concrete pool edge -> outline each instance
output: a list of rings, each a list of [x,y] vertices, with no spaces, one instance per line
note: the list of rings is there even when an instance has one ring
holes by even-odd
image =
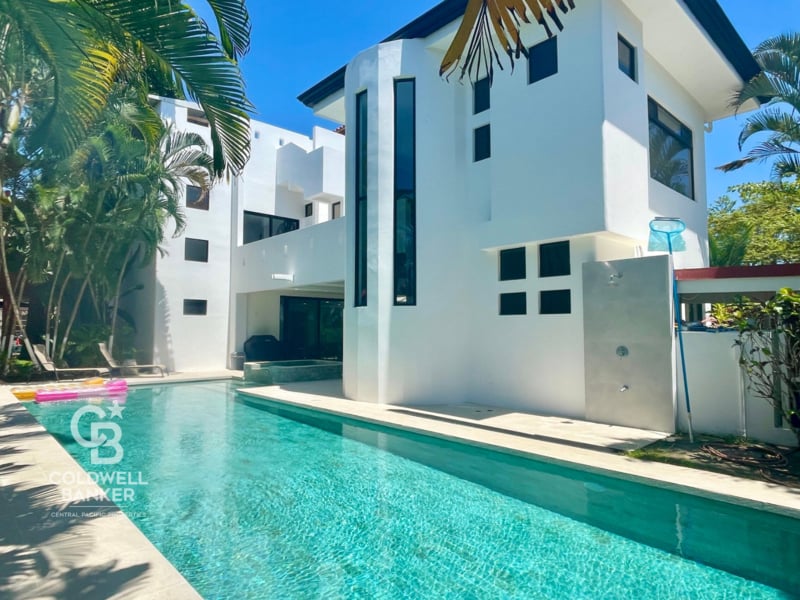
[[[279,386],[240,389],[243,395],[281,405],[363,422],[379,426],[447,440],[523,457],[645,484],[800,519],[800,491],[775,484],[680,466],[640,460],[607,451],[592,450],[521,436],[512,432],[487,431],[464,423],[443,422],[418,415],[397,412],[398,406],[385,406],[287,391]]]
[[[9,461],[0,472],[0,499],[6,508],[0,527],[0,553],[6,559],[0,571],[8,583],[0,588],[0,594],[69,597],[82,595],[75,591],[77,586],[93,590],[94,598],[197,599],[202,598],[181,574],[144,535],[121,509],[109,501],[82,502],[69,499],[89,493],[94,497],[102,494],[101,488],[90,480],[87,473],[10,392],[10,386],[0,388],[0,451]],[[82,482],[71,484],[64,475],[68,473],[73,477],[86,476]],[[46,573],[39,572],[41,563],[48,566]]]

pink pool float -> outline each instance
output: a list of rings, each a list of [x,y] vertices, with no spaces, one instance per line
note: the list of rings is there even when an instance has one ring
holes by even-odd
[[[35,402],[39,403],[56,401],[73,400],[90,397],[107,396],[118,396],[126,394],[128,389],[127,382],[122,379],[117,380],[110,380],[100,385],[93,385],[65,388],[47,389],[37,390],[35,398]]]

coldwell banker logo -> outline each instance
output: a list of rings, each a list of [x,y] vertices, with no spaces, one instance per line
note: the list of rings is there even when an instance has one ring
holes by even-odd
[[[96,405],[88,404],[80,408],[73,414],[70,424],[70,431],[75,441],[82,447],[90,449],[91,465],[103,466],[118,465],[124,457],[124,449],[121,442],[123,436],[121,424],[124,407],[116,399],[111,406],[106,408]],[[60,486],[64,500],[70,502],[111,500],[117,504],[135,501],[137,487],[147,485],[140,472],[104,470],[100,471],[60,472],[51,474],[51,482]],[[99,505],[95,508],[107,508],[107,505]],[[90,505],[81,504],[83,508],[91,508]],[[88,437],[84,434],[88,423]],[[63,515],[70,516],[69,512]]]
[[[86,438],[81,434],[79,425],[82,417],[91,414],[101,419],[106,419],[106,411],[101,407],[94,405],[85,405],[74,413],[71,422],[71,433],[76,442],[83,447],[91,449],[91,464],[96,465],[109,465],[118,464],[124,456],[124,450],[120,443],[122,432],[120,425],[114,422],[103,422],[93,421],[90,426],[90,439]],[[124,408],[115,400],[108,412],[109,419],[118,418],[122,421],[122,412]],[[113,451],[105,456],[101,456],[101,447]]]

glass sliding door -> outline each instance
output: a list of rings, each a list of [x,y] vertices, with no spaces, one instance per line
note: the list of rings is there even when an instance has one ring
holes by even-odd
[[[281,340],[288,359],[327,359],[342,360],[343,332],[342,321],[343,299],[314,298],[281,296]]]

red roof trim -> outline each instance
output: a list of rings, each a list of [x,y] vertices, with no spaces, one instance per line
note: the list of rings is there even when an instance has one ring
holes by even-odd
[[[689,269],[678,269],[675,273],[677,279],[682,281],[712,279],[747,278],[754,278],[777,277],[800,276],[800,264],[779,264],[775,265],[745,266],[716,267]]]

